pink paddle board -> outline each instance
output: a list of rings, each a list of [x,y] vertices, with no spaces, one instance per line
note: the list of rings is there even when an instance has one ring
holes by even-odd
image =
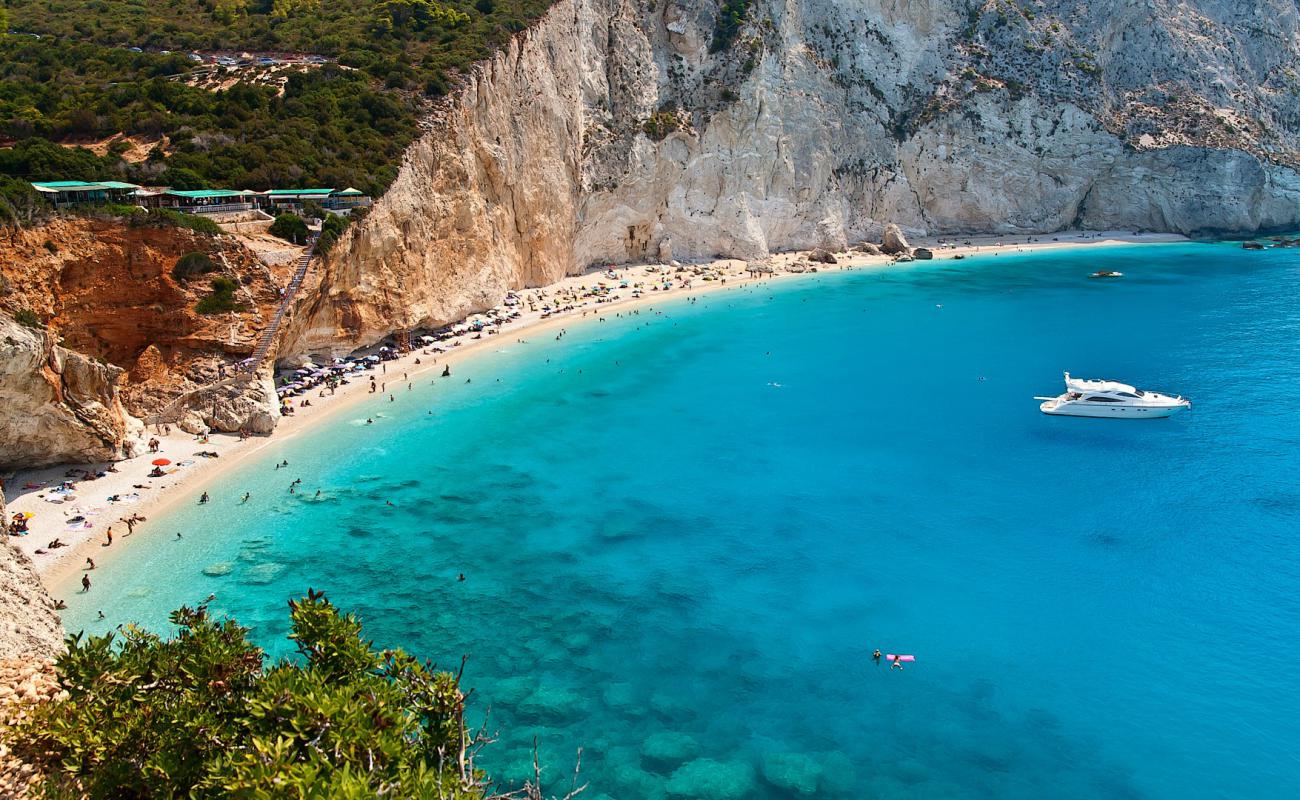
[[[887,654],[886,659],[890,661],[898,660],[904,662],[915,662],[915,655],[901,655]]]

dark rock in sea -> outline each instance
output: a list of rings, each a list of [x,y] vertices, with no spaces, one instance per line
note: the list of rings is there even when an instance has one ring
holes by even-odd
[[[880,248],[883,253],[892,255],[909,252],[911,249],[903,233],[897,224],[891,223],[885,227],[881,248]]]
[[[912,253],[913,257],[918,260],[928,260],[933,259],[933,252],[926,248],[918,248],[913,249]]]
[[[1249,241],[1243,243],[1242,246],[1243,249],[1252,250],[1262,250],[1266,248],[1262,243],[1258,242]]]
[[[828,264],[834,264],[838,263],[834,255],[828,251],[820,249],[813,252],[809,257],[811,261]]]

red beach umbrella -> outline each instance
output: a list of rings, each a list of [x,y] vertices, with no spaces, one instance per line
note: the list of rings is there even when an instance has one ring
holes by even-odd
[[[168,465],[171,463],[169,459],[164,458],[155,459],[152,464],[156,466],[163,466]]]

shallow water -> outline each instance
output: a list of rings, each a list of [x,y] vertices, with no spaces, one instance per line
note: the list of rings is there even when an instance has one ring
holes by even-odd
[[[1300,253],[1250,253],[1225,244],[1138,247],[938,262],[725,292],[600,324],[575,325],[562,342],[513,343],[458,369],[456,377],[362,405],[311,436],[285,441],[214,490],[211,506],[179,510],[97,580],[92,594],[70,596],[69,627],[98,630],[128,619],[161,627],[170,608],[217,593],[214,607],[238,617],[272,652],[287,653],[285,601],[314,586],[360,614],[378,645],[398,645],[452,667],[470,653],[465,684],[502,734],[485,765],[502,778],[523,777],[533,736],[558,790],[580,745],[590,798],[681,797],[1180,798],[1296,796],[1300,783],[1300,651],[1298,443]],[[1191,396],[1196,408],[1177,419],[1144,422],[1050,418],[1039,413],[1032,395],[1059,393],[1061,369]],[[918,656],[903,673],[870,662],[872,648]],[[1122,281],[1088,281],[1085,274],[1102,267],[1124,271]]]

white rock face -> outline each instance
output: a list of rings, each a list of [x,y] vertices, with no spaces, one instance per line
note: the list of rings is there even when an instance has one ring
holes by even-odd
[[[892,221],[910,235],[985,232],[1042,233],[1070,226],[1193,232],[1289,227],[1300,221],[1300,178],[1290,165],[1300,163],[1300,78],[1288,67],[1300,57],[1300,14],[1285,0],[1058,0],[1050,4],[929,0],[754,0],[734,41],[715,49],[716,1],[560,0],[542,21],[477,70],[425,136],[412,146],[393,188],[332,252],[318,293],[303,296],[280,353],[343,351],[396,330],[438,325],[495,304],[507,289],[542,284],[597,263],[726,255],[751,259],[787,249],[843,249],[850,241],[877,239]]]
[[[177,427],[189,433],[217,431],[230,433],[244,431],[254,434],[267,434],[273,431],[280,418],[279,402],[270,375],[262,375],[254,378],[223,381],[196,391],[187,396],[176,419]]]
[[[34,331],[0,314],[0,469],[28,468],[63,463],[81,463],[118,460],[135,454],[141,446],[142,423],[127,413],[120,402],[117,383],[123,371],[117,367],[97,363],[84,356],[52,344],[44,332]]]

